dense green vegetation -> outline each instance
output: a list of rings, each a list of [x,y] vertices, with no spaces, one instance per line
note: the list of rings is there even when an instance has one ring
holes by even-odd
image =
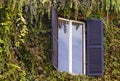
[[[120,0],[0,0],[0,81],[120,81],[120,27]],[[64,17],[76,19],[86,19],[84,20],[91,19],[102,19],[104,23],[104,52],[105,60],[104,65],[105,63],[104,70],[104,76],[94,77],[82,76],[84,75],[73,76],[67,73],[62,73],[55,70],[51,64],[51,32],[51,6],[54,5],[58,12],[58,14]]]

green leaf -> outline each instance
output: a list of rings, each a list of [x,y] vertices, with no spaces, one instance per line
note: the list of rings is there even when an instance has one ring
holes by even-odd
[[[0,46],[0,54],[3,50]]]
[[[1,39],[0,38],[0,43],[4,43],[5,42]]]

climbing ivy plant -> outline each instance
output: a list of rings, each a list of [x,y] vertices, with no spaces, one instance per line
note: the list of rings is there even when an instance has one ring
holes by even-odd
[[[120,44],[120,13],[120,0],[0,0],[0,81],[97,81],[107,81],[105,80],[112,81],[116,81],[120,79],[120,74],[119,70],[120,66],[120,50],[119,52]],[[83,20],[92,19],[101,19],[104,23],[104,35],[105,61],[105,72],[103,77],[90,77],[81,75],[75,76],[70,75],[70,74],[58,72],[52,67],[51,62],[51,44],[50,40],[51,34],[51,7],[53,6],[57,9],[58,15],[66,18],[71,18],[76,20],[85,19]]]

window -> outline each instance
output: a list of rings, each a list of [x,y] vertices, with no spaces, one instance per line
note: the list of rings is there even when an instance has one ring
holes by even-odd
[[[84,69],[85,65],[85,24],[86,23],[72,20],[70,20],[62,18],[59,17],[58,20],[58,63],[59,67],[58,65],[58,70],[62,71],[66,71],[73,74],[83,74],[85,73]]]
[[[103,24],[101,20],[99,19],[86,20],[86,23],[79,21],[71,20],[59,17],[58,16],[56,11],[53,6],[52,9],[52,45],[52,63],[55,68],[59,71],[70,72],[68,73],[75,74],[85,74],[89,76],[99,76],[104,74],[104,59],[103,42]]]

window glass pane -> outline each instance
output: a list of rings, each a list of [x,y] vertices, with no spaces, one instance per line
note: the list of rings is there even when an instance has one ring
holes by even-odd
[[[82,66],[83,68],[82,64],[83,66],[82,59],[82,25],[79,23],[77,23],[73,22],[72,25],[72,72],[75,74],[82,74]]]
[[[67,71],[68,73],[68,52],[69,46],[68,48],[69,44],[68,46],[69,36],[68,38],[69,34],[68,36],[69,32],[68,29],[69,31],[68,27],[69,29],[69,22],[61,20],[58,20],[58,70],[63,71]]]

